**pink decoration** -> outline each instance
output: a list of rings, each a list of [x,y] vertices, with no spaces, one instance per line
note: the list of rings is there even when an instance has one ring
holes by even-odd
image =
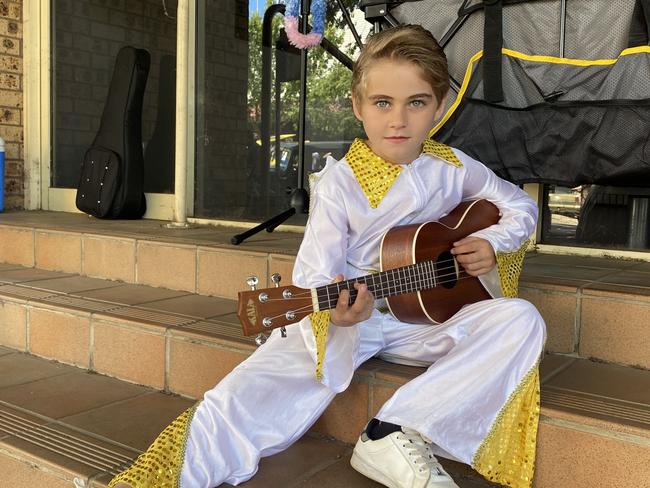
[[[310,48],[319,45],[323,36],[317,33],[303,34],[298,31],[298,19],[295,17],[286,17],[284,24],[286,33],[290,43],[300,49]]]

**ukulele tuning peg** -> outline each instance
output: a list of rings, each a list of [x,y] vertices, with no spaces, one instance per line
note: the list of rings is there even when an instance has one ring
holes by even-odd
[[[249,287],[251,287],[251,290],[255,290],[257,285],[259,282],[259,280],[257,276],[249,276],[246,281]]]
[[[273,273],[271,277],[271,281],[274,283],[275,287],[279,287],[280,286],[281,276],[279,273]]]
[[[265,334],[259,333],[255,338],[255,342],[258,347],[262,345],[266,342],[267,338]]]

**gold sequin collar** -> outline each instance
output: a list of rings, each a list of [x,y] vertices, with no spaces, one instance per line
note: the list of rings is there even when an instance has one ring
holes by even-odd
[[[392,185],[402,169],[402,165],[391,164],[375,154],[363,140],[355,139],[345,157],[354,173],[357,180],[368,200],[371,207],[376,208]],[[423,153],[431,155],[443,160],[457,167],[463,167],[461,162],[450,147],[427,138],[423,144]]]

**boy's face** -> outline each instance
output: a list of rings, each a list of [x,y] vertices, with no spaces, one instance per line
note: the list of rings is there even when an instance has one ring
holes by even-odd
[[[387,59],[377,61],[368,70],[365,77],[366,84],[365,89],[358,97],[353,97],[353,108],[355,115],[363,124],[368,140],[368,144],[375,154],[394,164],[410,163],[420,155],[423,142],[427,137],[436,120],[441,117],[445,105],[439,105],[431,86],[423,77],[420,68],[411,62],[400,60],[396,61]]]

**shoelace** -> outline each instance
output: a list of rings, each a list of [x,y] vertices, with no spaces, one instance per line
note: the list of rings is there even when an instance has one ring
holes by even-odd
[[[427,467],[431,476],[442,477],[448,477],[441,465],[432,453],[429,443],[416,431],[407,428],[403,428],[401,433],[397,437],[401,444],[408,454],[412,461],[420,472],[424,472]]]

